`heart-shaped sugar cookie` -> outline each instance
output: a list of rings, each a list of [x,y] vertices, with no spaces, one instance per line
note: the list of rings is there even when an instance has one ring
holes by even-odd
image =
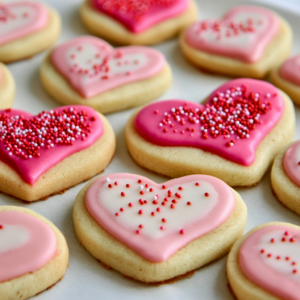
[[[110,16],[120,22],[130,30],[135,33],[139,33],[158,23],[168,19],[176,16],[180,14],[186,10],[189,4],[188,0],[150,0],[138,0],[134,1],[126,0],[113,0],[109,1],[105,0],[92,0],[93,7],[101,12],[106,14]]]
[[[265,48],[278,31],[279,25],[278,18],[270,11],[261,7],[247,6],[242,6],[231,9],[222,20],[212,20],[196,22],[187,30],[185,38],[186,42],[192,47],[206,52],[222,56],[225,56],[251,63],[258,61],[260,59]]]
[[[57,248],[57,243],[55,235],[51,228],[41,221],[34,217],[24,213],[16,211],[0,211],[0,218],[0,283],[4,282],[37,270],[45,265],[56,254]]]
[[[36,2],[20,1],[21,2],[7,3],[0,3],[0,45],[4,44],[11,41],[15,40],[39,30],[47,25],[48,19],[48,13],[46,8],[42,5]]]
[[[0,160],[7,164],[17,172],[19,173],[23,180],[32,185],[33,185],[42,174],[62,160],[72,154],[90,146],[102,136],[103,132],[103,125],[98,113],[89,107],[77,105],[61,107],[47,112],[44,111],[35,116],[23,111],[10,109],[0,111]]]
[[[96,180],[89,188],[86,194],[85,203],[88,211],[93,217],[106,231],[146,259],[152,262],[159,262],[166,261],[170,256],[190,242],[210,232],[223,223],[231,213],[235,206],[235,197],[232,191],[225,183],[218,179],[210,176],[198,175],[188,176],[172,180],[162,184],[157,184],[150,180],[141,176],[130,174],[112,174],[107,177],[102,177]]]
[[[57,70],[67,79],[74,89],[80,93],[83,97],[88,98],[125,84],[145,79],[155,75],[161,71],[166,64],[164,56],[154,49],[139,46],[118,48],[114,49],[109,44],[102,40],[97,38],[85,36],[74,39],[60,46],[54,50],[51,56],[52,62]]]
[[[299,268],[300,262],[300,231],[287,226],[272,225],[261,228],[250,235],[242,244],[239,251],[239,264],[243,272],[247,278],[259,286],[281,299],[300,300],[300,272]]]
[[[251,165],[255,159],[255,152],[257,147],[262,140],[278,122],[284,110],[284,103],[282,97],[274,86],[268,83],[261,81],[249,79],[237,79],[224,84],[210,95],[206,104],[202,105],[181,100],[164,101],[151,104],[142,109],[137,115],[135,119],[135,128],[140,136],[151,143],[162,146],[172,146],[195,147],[218,155],[233,162],[246,166]]]
[[[280,69],[280,75],[285,79],[292,82],[293,83],[300,86],[300,54],[291,58],[284,62]]]

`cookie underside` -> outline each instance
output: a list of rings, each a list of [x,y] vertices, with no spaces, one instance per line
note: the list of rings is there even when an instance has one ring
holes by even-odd
[[[81,244],[96,258],[108,266],[133,279],[148,283],[152,283],[163,282],[170,279],[187,273],[219,258],[227,253],[230,249],[232,245],[244,232],[247,215],[247,208],[238,193],[234,192],[236,200],[236,204],[234,209],[226,221],[209,233],[191,242],[179,250],[166,261],[159,263],[155,263],[148,261],[119,241],[104,230],[94,219],[87,210],[85,204],[85,196],[86,192],[93,180],[82,189],[76,198],[73,209],[73,218],[76,234]]]
[[[31,273],[26,274],[11,280],[0,283],[0,290],[1,300],[20,299],[18,300],[26,299],[39,293],[49,288],[63,277],[68,266],[69,258],[69,250],[65,239],[61,232],[48,220],[40,215],[28,209],[10,206],[1,206],[0,211],[19,211],[35,217],[45,223],[54,231],[57,241],[57,254],[45,265],[41,268]]]

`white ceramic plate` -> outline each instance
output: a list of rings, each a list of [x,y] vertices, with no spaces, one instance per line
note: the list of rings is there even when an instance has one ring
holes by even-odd
[[[60,229],[67,239],[70,251],[70,265],[63,280],[53,288],[35,297],[36,300],[63,300],[100,299],[107,300],[112,299],[145,300],[162,299],[166,300],[199,299],[211,300],[218,299],[230,300],[234,299],[227,285],[226,270],[226,257],[208,265],[196,271],[195,275],[190,278],[181,280],[173,284],[167,284],[160,286],[148,286],[125,278],[117,272],[104,269],[79,243],[76,237],[72,220],[72,208],[75,197],[84,184],[80,184],[64,193],[50,198],[46,201],[42,201],[28,205],[6,195],[0,194],[0,205],[15,205],[29,208],[41,214],[49,219]],[[222,76],[215,76],[203,73],[192,66],[185,60],[180,51],[176,39],[154,47],[164,53],[172,68],[174,78],[172,87],[168,91],[161,99],[179,98],[199,102],[220,85],[230,79]],[[48,110],[60,106],[46,94],[39,80],[39,65],[46,53],[42,53],[34,58],[8,65],[15,78],[17,88],[14,108],[27,110],[34,114],[44,110]],[[280,221],[289,222],[300,225],[300,217],[281,205],[272,195],[270,181],[270,172],[267,172],[262,181],[258,186],[251,188],[241,188],[237,189],[243,198],[248,208],[247,231],[260,224],[272,221]],[[117,139],[117,150],[114,158],[104,173],[125,172],[135,173],[148,177],[157,182],[164,182],[165,178],[146,171],[134,163],[127,151],[124,134],[124,129],[126,122],[133,110],[123,111],[106,116],[114,129]],[[44,1],[60,12],[63,23],[62,32],[59,43],[80,35],[88,34],[79,19],[78,8],[82,0],[48,0]],[[215,0],[197,0],[201,18],[220,17],[231,7],[242,2],[235,0],[220,1]],[[298,32],[300,12],[290,11],[275,7],[270,4],[266,7],[272,8],[288,20],[294,31],[294,40],[293,53],[300,53],[300,36]],[[300,126],[300,109],[296,107],[297,128]],[[300,138],[300,129],[297,129],[295,138]],[[243,3],[254,3],[249,1]]]

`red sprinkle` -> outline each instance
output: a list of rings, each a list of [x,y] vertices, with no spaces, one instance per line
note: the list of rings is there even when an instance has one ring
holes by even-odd
[[[208,197],[209,195],[210,194],[206,192],[205,195],[205,197]]]
[[[143,210],[139,210],[138,214],[139,212],[139,214],[143,214]]]
[[[140,223],[139,228],[143,228],[145,227],[141,224]]]
[[[166,186],[164,185],[163,184],[162,189],[166,189]]]
[[[151,212],[151,216],[155,216],[155,212]]]
[[[165,224],[166,220],[165,218],[164,218],[162,218],[162,222],[164,222]]]
[[[191,205],[192,204],[189,200],[187,203],[187,205]]]
[[[131,186],[128,184],[126,184],[126,188],[129,188]]]
[[[133,203],[130,202],[128,205],[129,207],[133,207]]]
[[[183,230],[182,228],[179,232],[180,234],[184,234],[185,232],[184,228]]]
[[[124,197],[125,195],[125,193],[123,192],[121,192],[121,196]]]
[[[107,185],[109,186],[107,187],[112,188],[112,185],[110,184]]]

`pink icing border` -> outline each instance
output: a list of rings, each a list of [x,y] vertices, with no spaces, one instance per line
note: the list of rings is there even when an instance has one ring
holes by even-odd
[[[91,117],[96,117],[95,121],[91,122],[91,132],[88,138],[83,141],[81,140],[76,140],[72,146],[57,145],[52,149],[48,150],[43,148],[40,149],[41,156],[38,158],[34,158],[26,160],[16,156],[9,156],[9,152],[5,150],[3,143],[0,143],[0,160],[8,165],[20,175],[24,181],[32,185],[38,180],[41,175],[67,157],[73,154],[89,147],[95,143],[103,134],[104,130],[102,122],[97,112],[93,109],[87,106],[77,105],[71,105],[69,106],[63,106],[52,110],[57,111],[63,111],[63,110],[71,107],[84,110]],[[0,110],[0,114],[6,113],[11,116],[19,115],[23,115],[24,117],[31,118],[31,114],[27,112],[13,109],[10,113],[5,110]]]
[[[102,207],[97,199],[99,190],[105,183],[103,176],[95,181],[89,188],[85,197],[85,204],[88,211],[100,226],[104,228],[107,232],[113,236],[146,259],[152,262],[160,262],[165,261],[178,250],[190,242],[208,233],[220,225],[226,220],[233,210],[235,206],[235,197],[231,189],[222,181],[212,176],[200,175],[193,175],[171,180],[161,184],[157,184],[147,178],[138,175],[123,173],[117,173],[108,175],[111,180],[123,178],[137,179],[142,179],[143,183],[147,183],[156,188],[160,188],[164,183],[167,187],[172,185],[181,184],[195,180],[202,180],[208,182],[218,191],[220,198],[214,209],[203,218],[187,226],[185,235],[173,234],[161,239],[153,240],[130,231],[115,222],[115,216],[111,215]]]
[[[96,0],[92,0],[92,5],[94,9],[99,11],[113,18],[117,21],[124,25],[127,29],[136,34],[141,33],[144,31],[157,24],[177,16],[181,14],[188,8],[189,4],[189,0],[175,0],[175,4],[167,8],[154,7],[151,11],[144,15],[140,21],[141,22],[135,22],[130,14],[122,14],[116,10],[112,12],[103,9],[102,5]]]
[[[30,6],[34,8],[38,11],[37,18],[34,19],[32,23],[28,24],[25,26],[11,32],[10,33],[3,36],[0,36],[0,45],[4,44],[8,42],[12,41],[37,31],[41,29],[47,25],[49,16],[48,15],[48,11],[45,7],[45,6],[40,3],[36,2],[24,1],[20,1],[22,2],[8,3],[10,4],[5,3],[4,5],[2,2],[1,6],[10,7],[14,7],[22,5],[25,5]]]
[[[87,36],[82,36],[71,40],[61,45],[54,50],[51,55],[51,61],[55,67],[83,97],[88,98],[92,97],[104,92],[125,84],[149,78],[160,72],[166,64],[164,55],[154,49],[148,47],[136,46],[119,47],[115,49],[106,42],[98,38]],[[149,61],[146,65],[137,71],[132,73],[130,76],[124,76],[107,79],[104,84],[99,84],[99,82],[83,85],[81,82],[82,79],[81,74],[71,73],[70,70],[70,65],[68,65],[65,58],[66,56],[66,52],[70,47],[82,45],[84,43],[95,45],[101,52],[109,54],[120,50],[124,54],[132,54],[140,52],[146,54]]]
[[[193,147],[201,149],[204,151],[211,152],[233,162],[246,166],[250,166],[255,161],[255,152],[258,145],[277,123],[281,117],[284,110],[284,101],[276,88],[272,85],[266,82],[258,80],[241,78],[227,82],[212,93],[209,97],[207,103],[211,103],[217,92],[225,92],[232,87],[244,85],[248,86],[251,92],[257,92],[278,94],[272,102],[272,109],[266,115],[262,115],[260,119],[264,125],[257,128],[251,132],[250,138],[238,141],[233,147],[226,147],[223,136],[219,136],[214,139],[210,137],[206,140],[195,134],[187,140],[185,135],[178,134],[173,138],[174,135],[165,134],[158,130],[158,125],[161,121],[163,112],[170,111],[172,107],[182,106],[186,103],[193,108],[200,108],[204,106],[192,102],[181,100],[171,100],[152,103],[141,110],[136,117],[134,122],[135,128],[140,136],[149,142],[161,146],[172,146]],[[182,130],[178,122],[173,129]],[[159,110],[159,114],[155,115],[154,111]],[[196,124],[197,128],[201,126]],[[236,134],[231,136],[235,138]],[[194,128],[191,124],[189,127]]]
[[[300,86],[300,54],[297,55],[292,57],[285,61],[280,68],[279,71],[280,76],[289,81],[295,84]],[[295,63],[298,62],[298,64]]]
[[[0,224],[13,225],[21,225],[26,227],[30,232],[30,239],[24,246],[4,253],[0,253],[0,283],[4,282],[37,270],[47,264],[57,253],[57,242],[56,237],[52,229],[42,221],[28,214],[16,211],[2,211],[0,214]]]
[[[281,298],[287,300],[298,300],[300,299],[298,291],[299,291],[299,285],[294,281],[289,280],[287,277],[274,270],[266,265],[264,265],[261,259],[261,254],[259,250],[254,247],[259,243],[259,241],[261,236],[266,233],[276,230],[280,230],[287,231],[294,236],[300,237],[299,231],[287,226],[271,225],[273,226],[267,226],[260,229],[251,234],[242,244],[239,251],[239,264],[243,272],[248,279],[254,283],[258,285],[264,289]]]
[[[204,41],[202,42],[199,38],[195,39],[194,35],[193,30],[197,23],[190,26],[186,33],[185,38],[186,42],[192,47],[209,53],[230,57],[236,59],[249,63],[253,63],[259,60],[261,57],[265,48],[278,31],[279,27],[279,23],[278,19],[271,11],[261,7],[251,6],[239,6],[230,10],[224,17],[221,21],[226,21],[231,19],[237,14],[244,11],[252,11],[260,13],[265,15],[269,22],[270,26],[268,26],[267,30],[260,34],[250,46],[246,45],[246,49],[244,45],[241,45],[241,47],[231,46],[214,45]]]
[[[283,166],[285,171],[287,175],[296,185],[300,187],[300,179],[299,166],[296,164],[295,159],[295,152],[300,146],[300,141],[299,141],[295,143],[285,152],[283,159]]]

